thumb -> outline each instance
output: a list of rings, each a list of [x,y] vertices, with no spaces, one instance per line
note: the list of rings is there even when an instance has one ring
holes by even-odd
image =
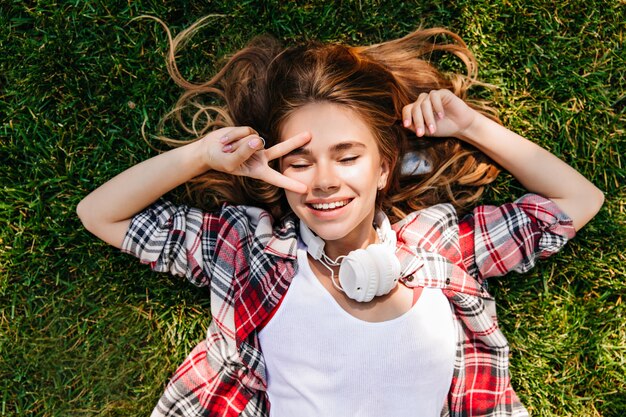
[[[255,152],[264,148],[265,144],[265,140],[258,135],[254,134],[246,137],[241,140],[241,145],[237,147],[234,153],[236,160],[240,163],[242,163],[250,158]]]
[[[240,139],[236,143],[236,150],[229,152],[222,150],[222,158],[220,162],[224,166],[224,171],[235,175],[252,176],[256,177],[255,173],[262,164],[262,158],[255,157],[255,153],[263,148],[265,141],[256,134],[252,134]],[[261,153],[257,155],[262,156]]]
[[[265,141],[262,137],[258,136],[252,136],[250,140],[248,142],[248,147],[253,150],[253,152],[257,150],[263,149],[265,145]]]

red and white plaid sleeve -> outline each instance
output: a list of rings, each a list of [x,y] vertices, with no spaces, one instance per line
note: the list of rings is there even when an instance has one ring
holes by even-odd
[[[460,243],[463,254],[463,261],[470,273],[481,280],[491,277],[504,275],[512,271],[525,272],[533,267],[538,259],[545,258],[559,251],[569,239],[574,238],[575,230],[571,220],[555,203],[548,199],[535,194],[526,194],[514,202],[500,206],[479,206],[461,220],[459,224]]]
[[[122,244],[121,250],[137,257],[142,263],[147,264],[156,272],[168,272],[174,275],[187,277],[192,284],[199,286],[208,286],[210,279],[207,274],[212,270],[211,263],[215,260],[211,255],[214,251],[222,221],[219,217],[185,205],[177,206],[165,200],[159,200],[133,217]]]

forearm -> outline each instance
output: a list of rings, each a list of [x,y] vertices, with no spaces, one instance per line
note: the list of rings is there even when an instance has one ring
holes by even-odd
[[[287,189],[301,194],[307,190],[307,186],[294,179],[285,176],[270,167],[269,161],[279,158],[304,145],[312,138],[309,132],[303,132],[284,140],[268,149],[264,149],[264,142],[252,128],[246,126],[222,128],[211,132],[200,140],[152,158],[130,168],[101,186],[82,200],[77,208],[77,213],[86,228],[104,241],[120,248],[132,217],[169,191],[193,178],[210,170],[222,172],[232,175],[251,177],[275,186]]]
[[[201,140],[156,156],[140,163],[128,169],[110,180],[85,197],[78,205],[77,212],[85,227],[90,231],[105,241],[117,247],[121,246],[122,240],[131,218],[137,213],[166,193],[193,178],[205,172],[209,169],[203,157],[203,144]]]
[[[477,147],[514,176],[528,190],[551,199],[567,214],[571,217],[577,230],[583,227],[599,210],[604,200],[603,193],[577,171],[546,150],[500,125],[479,114],[474,122],[462,133],[461,139]]]

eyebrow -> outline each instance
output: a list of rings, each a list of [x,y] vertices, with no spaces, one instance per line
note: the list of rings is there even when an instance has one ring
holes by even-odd
[[[337,153],[354,148],[367,148],[363,143],[354,141],[347,141],[338,143],[330,147],[330,153]],[[287,154],[282,157],[284,158],[294,156],[310,156],[312,153],[309,147],[304,146],[295,149]]]

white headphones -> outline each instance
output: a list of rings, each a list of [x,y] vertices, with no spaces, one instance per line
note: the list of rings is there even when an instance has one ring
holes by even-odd
[[[303,241],[307,246],[307,250],[310,255],[331,271],[331,281],[338,290],[342,291],[350,298],[360,302],[369,302],[376,296],[386,295],[398,284],[401,272],[401,265],[395,254],[396,240],[395,232],[391,228],[389,220],[384,213],[380,212],[376,214],[375,222],[381,243],[369,245],[367,248],[354,250],[345,256],[341,256],[333,260],[324,253],[325,242],[308,228],[304,222],[300,221],[300,233]],[[340,266],[339,275],[339,285],[335,282],[334,272],[331,266]]]

